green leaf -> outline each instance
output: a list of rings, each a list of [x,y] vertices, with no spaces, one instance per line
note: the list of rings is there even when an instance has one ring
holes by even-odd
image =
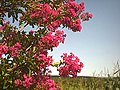
[[[6,82],[7,84],[7,80],[4,81],[3,89],[6,90],[7,89]]]
[[[11,16],[11,12],[8,12],[8,18],[12,17]]]
[[[10,74],[6,73],[4,76],[8,77]]]
[[[31,76],[31,72],[32,72],[30,68],[27,69],[29,69],[29,73],[28,76],[30,77]]]

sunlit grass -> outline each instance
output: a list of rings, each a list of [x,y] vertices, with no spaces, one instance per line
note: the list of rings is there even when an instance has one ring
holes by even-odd
[[[111,75],[108,73],[106,77],[99,77],[95,76],[91,77],[81,76],[77,78],[63,78],[59,77],[55,76],[57,77],[52,77],[55,81],[57,83],[61,86],[62,90],[120,90],[120,69],[118,61],[117,64],[114,66],[116,67],[112,75]]]
[[[96,77],[85,77],[71,78],[64,78],[54,77],[52,78],[56,81],[55,82],[59,84],[63,90],[120,90],[120,77],[108,77],[104,78]]]

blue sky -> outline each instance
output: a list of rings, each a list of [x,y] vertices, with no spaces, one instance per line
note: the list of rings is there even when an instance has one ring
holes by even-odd
[[[90,76],[94,74],[92,73],[100,74],[101,71],[103,71],[103,74],[112,73],[113,73],[114,64],[120,59],[120,10],[120,0],[83,0],[85,3],[86,8],[85,10],[90,12],[93,14],[93,18],[90,21],[82,23],[83,28],[81,32],[73,33],[72,31],[65,29],[64,29],[67,36],[64,44],[60,44],[60,46],[59,47],[54,49],[54,51],[49,55],[53,55],[53,57],[56,61],[59,60],[60,60],[60,54],[61,56],[63,52],[67,52],[68,53],[72,52],[79,57],[84,64],[85,66],[79,75],[84,76]],[[52,68],[53,72],[53,74],[59,74],[54,70],[57,70]],[[77,0],[75,1],[79,2],[82,0]],[[108,68],[108,72],[107,70]]]

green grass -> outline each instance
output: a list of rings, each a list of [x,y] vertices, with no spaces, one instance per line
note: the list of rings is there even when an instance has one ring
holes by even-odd
[[[95,75],[92,77],[80,76],[77,78],[69,78],[71,77],[67,78],[62,78],[58,76],[54,76],[50,77],[54,80],[55,80],[55,82],[61,86],[62,90],[120,90],[120,64],[118,60],[116,64],[115,63],[113,74],[108,74],[110,73],[104,74],[108,76],[106,77],[102,77],[102,73],[101,72],[101,77],[93,77],[97,75]]]
[[[104,78],[98,77],[85,77],[71,78],[64,78],[56,77],[52,77],[52,79],[54,79],[56,83],[57,83],[61,86],[62,90],[120,90],[120,77],[108,77]]]

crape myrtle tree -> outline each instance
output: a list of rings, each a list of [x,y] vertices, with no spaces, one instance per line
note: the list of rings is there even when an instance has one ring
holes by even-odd
[[[80,4],[77,3],[73,0],[0,0],[0,90],[18,90],[61,90],[59,85],[56,84],[50,77],[51,69],[50,71],[49,66],[57,67],[58,72],[59,70],[59,75],[62,77],[67,77],[71,76],[73,77],[77,77],[77,73],[80,73],[84,65],[83,64],[77,56],[76,56],[72,53],[69,54],[65,53],[61,56],[61,59],[59,63],[54,62],[51,56],[48,55],[48,51],[53,51],[53,48],[58,46],[60,43],[64,43],[65,38],[66,34],[61,30],[59,30],[59,27],[68,28],[68,29],[73,31],[74,32],[80,32],[82,28],[81,23],[83,21],[89,20],[92,16],[93,15],[88,12],[84,11],[85,7],[83,2],[79,3]],[[20,28],[15,24],[11,24],[15,22],[19,22],[19,26],[25,27],[28,26],[32,26],[34,30],[24,30],[24,28]],[[12,22],[6,20],[9,20],[5,18],[12,18]]]

